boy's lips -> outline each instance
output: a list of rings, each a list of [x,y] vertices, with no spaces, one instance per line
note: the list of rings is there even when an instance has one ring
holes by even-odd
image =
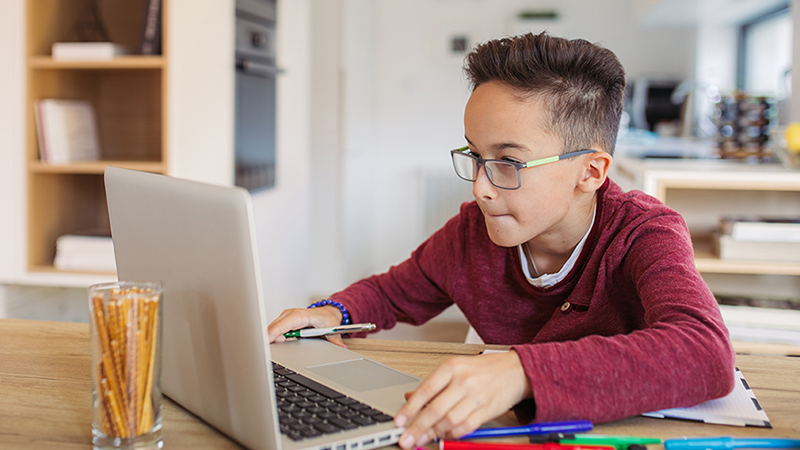
[[[479,202],[479,207],[486,218],[498,218],[505,217],[513,215],[507,212],[496,211],[490,210],[488,205],[481,205]]]
[[[507,213],[495,213],[485,212],[485,215],[489,217],[496,218],[507,216],[511,215]]]
[[[507,213],[505,213],[490,211],[484,208],[481,208],[482,213],[487,217],[497,218],[500,217],[510,215]]]

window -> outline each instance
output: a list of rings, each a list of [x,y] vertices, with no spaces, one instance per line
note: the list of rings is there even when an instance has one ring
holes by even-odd
[[[766,96],[780,99],[789,96],[792,56],[793,26],[791,13],[787,6],[779,10],[760,17],[743,25],[740,30],[739,71],[738,88],[753,96]]]

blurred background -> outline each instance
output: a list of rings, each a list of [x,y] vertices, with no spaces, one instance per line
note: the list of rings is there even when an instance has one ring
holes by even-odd
[[[256,208],[260,257],[270,316],[289,306],[302,306],[400,262],[430,234],[458,211],[459,202],[471,200],[471,185],[455,178],[447,152],[464,144],[462,114],[470,92],[462,70],[463,58],[474,45],[493,38],[530,32],[590,40],[614,51],[626,69],[628,92],[617,153],[622,157],[733,159],[738,164],[781,165],[766,143],[770,133],[787,125],[800,100],[792,97],[792,68],[798,66],[797,0],[292,0],[262,1],[276,12],[265,20],[275,65],[273,95],[265,97],[272,132],[260,139],[273,141],[267,159],[273,170],[262,186],[247,186],[237,174],[242,114],[240,42],[243,17],[252,19],[251,6],[261,0],[164,0],[164,66],[160,94],[166,101],[162,116],[164,174],[223,184],[239,184],[251,188]],[[37,151],[25,151],[31,139],[30,84],[38,72],[36,58],[50,55],[30,47],[32,27],[45,27],[56,19],[35,15],[37,8],[51,12],[58,8],[46,0],[4,0],[0,6],[0,151],[0,281],[0,316],[83,321],[87,285],[114,277],[109,273],[42,270],[31,262],[31,179],[31,163]],[[720,104],[766,104],[758,136],[725,154],[721,138]],[[756,274],[782,286],[779,308],[800,295],[799,270],[788,274]],[[113,41],[114,29],[113,0],[96,2]],[[458,333],[467,326],[455,311],[441,319],[458,324]],[[783,200],[792,211],[800,204],[796,195]],[[72,0],[72,8],[84,8],[92,2]],[[56,235],[47,235],[47,248],[55,248]]]

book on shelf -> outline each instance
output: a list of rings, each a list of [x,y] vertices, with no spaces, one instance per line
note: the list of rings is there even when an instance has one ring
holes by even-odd
[[[60,270],[71,271],[116,272],[115,258],[112,238],[101,233],[91,232],[83,232],[63,235],[56,239],[56,254],[53,265]]]
[[[145,0],[144,11],[142,22],[139,52],[143,55],[157,55],[161,54],[161,7],[162,9],[161,0]]]
[[[720,232],[725,235],[730,235],[732,239],[743,241],[800,243],[800,216],[761,216],[753,215],[751,216],[723,216],[720,221]]]
[[[110,42],[57,42],[52,45],[51,54],[54,60],[72,61],[73,60],[108,60],[118,56],[125,55],[129,52],[124,46]]]
[[[35,115],[40,158],[43,163],[62,164],[79,161],[99,160],[100,152],[99,139],[96,122],[95,112],[90,102],[79,100],[43,99],[35,101]]]
[[[800,242],[778,242],[743,240],[738,240],[727,234],[715,234],[715,241],[720,259],[727,260],[757,261],[760,262],[777,262],[800,263]]]

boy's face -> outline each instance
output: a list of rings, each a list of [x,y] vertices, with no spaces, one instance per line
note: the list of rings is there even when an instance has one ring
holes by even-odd
[[[585,170],[577,158],[520,170],[521,188],[514,190],[500,189],[491,184],[482,167],[473,186],[473,194],[484,215],[489,236],[496,245],[511,247],[533,240],[541,246],[555,249],[570,242],[583,225],[575,212],[576,186]],[[519,99],[510,86],[497,82],[490,82],[478,86],[469,99],[464,115],[465,133],[471,151],[485,159],[503,159],[519,162],[525,162],[562,153],[561,140],[543,129],[546,111],[540,101],[533,99]]]

